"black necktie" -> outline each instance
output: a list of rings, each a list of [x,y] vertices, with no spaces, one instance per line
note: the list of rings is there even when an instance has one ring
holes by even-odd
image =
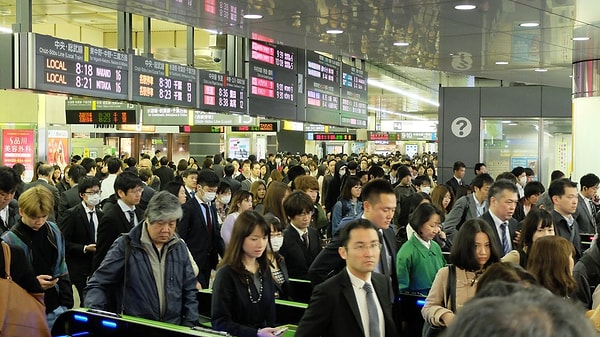
[[[385,242],[382,231],[378,230],[378,234],[380,242],[381,242],[380,257],[381,269],[380,269],[383,273],[385,275],[389,277],[391,276],[388,263],[387,250],[385,243]]]
[[[0,230],[3,232],[9,230],[9,229],[6,225],[3,219],[0,216]]]
[[[132,229],[135,225],[135,214],[133,210],[128,210],[129,216],[129,229]]]
[[[210,212],[210,208],[207,204],[203,203],[201,203],[201,206],[204,208],[205,212],[205,216],[207,228],[209,234],[209,238],[212,238],[212,233],[213,229],[211,216]]]
[[[304,244],[306,247],[307,249],[309,246],[308,233],[307,231],[302,234],[302,240]]]
[[[95,242],[95,226],[94,222],[93,217],[94,212],[92,211],[91,211],[87,213],[89,213],[89,224],[91,237],[93,242]]]
[[[507,223],[505,222],[500,225],[502,234],[502,243],[504,254],[505,255],[509,253],[510,251],[510,246],[508,241],[506,237],[507,231]]]

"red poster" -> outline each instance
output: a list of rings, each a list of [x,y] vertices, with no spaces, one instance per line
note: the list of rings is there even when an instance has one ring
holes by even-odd
[[[25,181],[29,181],[33,177],[35,144],[34,141],[34,130],[20,130],[4,129],[2,132],[2,164],[11,167],[17,163],[21,163],[26,167],[25,176]]]
[[[63,169],[69,161],[68,154],[68,144],[69,134],[67,130],[48,130],[48,164],[53,165],[58,165]]]

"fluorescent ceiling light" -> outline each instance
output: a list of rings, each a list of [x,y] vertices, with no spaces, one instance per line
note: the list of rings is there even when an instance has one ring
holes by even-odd
[[[590,37],[582,36],[580,37],[573,37],[572,40],[575,41],[586,41],[590,40]]]
[[[538,68],[534,69],[534,71],[539,72],[547,72],[548,70],[549,69],[541,68]]]
[[[6,33],[10,34],[14,32],[13,31],[11,28],[4,27],[0,27],[0,33]]]
[[[334,29],[330,30],[327,30],[326,33],[329,34],[335,34],[333,35],[340,34],[341,34],[345,31],[341,30]]]
[[[368,79],[368,85],[376,87],[387,90],[391,92],[399,94],[403,96],[411,98],[434,106],[439,107],[439,102],[428,99],[407,91],[372,79]]]
[[[259,14],[246,14],[243,16],[245,19],[249,19],[254,20],[263,18],[263,16]]]
[[[412,115],[406,113],[396,112],[384,109],[377,108],[375,107],[370,106],[369,105],[368,110],[394,115],[405,118],[417,120],[422,121],[429,121],[429,119]]]
[[[518,25],[521,27],[528,28],[534,27],[538,27],[539,25],[539,23],[537,22],[524,22]]]
[[[496,61],[495,64],[498,65],[506,65],[510,63],[506,61],[505,61]]]
[[[407,42],[394,42],[393,45],[396,46],[407,46],[410,44]]]
[[[222,33],[218,31],[219,30],[213,29],[204,29],[207,33],[216,35],[220,35]]]
[[[478,7],[474,6],[476,5],[470,4],[460,4],[462,5],[458,5],[454,6],[455,9],[460,10],[472,10]]]

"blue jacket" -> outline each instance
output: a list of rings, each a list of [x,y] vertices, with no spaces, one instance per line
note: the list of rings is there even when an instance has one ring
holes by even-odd
[[[123,313],[128,315],[175,324],[189,326],[198,325],[199,316],[198,309],[196,282],[185,243],[175,233],[172,240],[163,247],[166,251],[164,284],[165,312],[161,314],[158,292],[148,254],[141,242],[141,235],[146,226],[145,222],[133,227],[129,233],[121,236],[114,242],[100,266],[94,273],[87,284],[86,290],[85,305],[91,308],[105,310],[114,310],[115,308],[107,308],[113,295],[116,299],[116,308],[120,311],[120,303],[124,302]],[[130,247],[130,253],[127,264],[128,271],[125,293],[123,299],[123,291],[125,255],[128,243]]]

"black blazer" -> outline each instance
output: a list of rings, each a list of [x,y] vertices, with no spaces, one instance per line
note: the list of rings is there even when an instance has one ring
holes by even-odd
[[[143,190],[138,207],[143,211],[145,211],[151,198],[153,197],[156,191],[151,187],[146,184],[143,185]]]
[[[226,176],[222,178],[221,181],[227,182],[230,186],[232,191],[232,195],[234,193],[241,188],[241,183],[235,179],[230,176]]]
[[[578,202],[576,211],[573,215],[578,225],[579,233],[588,233],[592,234],[596,233],[596,228],[595,213],[593,216],[589,213],[587,205],[588,201],[578,194]]]
[[[315,288],[308,306],[299,324],[295,334],[296,337],[314,337],[319,336],[338,337],[364,337],[364,330],[353,287],[346,271],[344,270]],[[371,281],[382,309],[385,322],[385,337],[398,337],[392,313],[392,306],[389,300],[391,296],[385,276],[377,273],[371,273]]]
[[[18,203],[16,199],[14,199],[9,202],[8,207],[8,223],[0,224],[0,234],[11,229],[20,219],[20,215],[18,209]]]
[[[215,269],[218,261],[218,255],[223,256],[225,249],[225,245],[220,233],[216,208],[212,204],[210,208],[213,232],[210,238],[206,221],[200,205],[197,199],[193,198],[183,205],[183,216],[177,226],[177,232],[180,236],[187,244],[192,256],[199,268],[200,272],[197,277],[203,288],[207,288],[210,274],[206,275],[204,273],[210,273],[210,269]]]
[[[162,166],[154,170],[153,174],[159,177],[161,182],[161,189],[162,191],[166,187],[167,183],[173,180],[175,176],[173,169],[167,166]]]
[[[493,239],[496,243],[496,247],[500,256],[504,255],[503,251],[503,247],[501,239],[493,219],[489,211],[482,214],[480,218],[487,222],[490,226],[493,234],[495,235]],[[508,222],[509,232],[511,240],[510,239],[509,245],[510,250],[517,249],[513,243],[514,238],[515,240],[516,235],[516,231],[520,230],[520,225],[518,221],[512,218]],[[492,241],[492,238],[489,239]]]
[[[82,200],[79,194],[79,189],[77,185],[72,187],[61,194],[58,210],[58,215],[57,222],[61,224],[62,220],[63,214],[65,214],[67,210],[79,204]]]
[[[85,209],[82,203],[79,204],[67,210],[63,217],[63,222],[59,226],[65,238],[66,244],[66,260],[71,280],[84,279],[92,274],[92,269],[94,253],[90,252],[83,253],[83,246],[95,243],[95,233],[92,232],[89,223],[89,209]],[[96,209],[96,213],[99,224],[103,216],[102,210]]]
[[[103,207],[104,214],[98,225],[97,232],[96,252],[94,256],[93,270],[95,271],[100,265],[105,256],[115,240],[123,233],[128,233],[131,229],[128,216],[122,210],[116,201],[114,202],[109,202]],[[140,207],[135,207],[135,213],[139,222],[143,221],[143,213]]]
[[[452,190],[455,197],[457,193],[457,191],[458,189],[461,184],[460,185],[458,181],[453,175],[445,184],[449,186]]]
[[[308,269],[315,259],[321,250],[321,243],[318,231],[310,226],[308,228],[309,247],[307,248],[297,231],[290,225],[283,231],[284,241],[279,253],[285,258],[290,278],[308,279]]]
[[[319,254],[310,267],[308,274],[308,278],[311,282],[313,288],[315,287],[329,278],[339,273],[346,265],[345,261],[339,256],[338,249],[341,245],[340,236],[336,235]],[[394,295],[398,295],[398,284],[395,259],[398,251],[395,234],[392,228],[390,227],[387,229],[383,230],[383,238],[390,254],[394,259],[391,263],[391,267],[390,275],[384,275],[389,278]]]
[[[576,263],[582,255],[581,241],[578,222],[576,220],[573,225],[573,230],[569,229],[568,223],[564,217],[554,210],[551,213],[554,219],[556,234],[561,236],[572,242],[576,252],[575,261]]]

